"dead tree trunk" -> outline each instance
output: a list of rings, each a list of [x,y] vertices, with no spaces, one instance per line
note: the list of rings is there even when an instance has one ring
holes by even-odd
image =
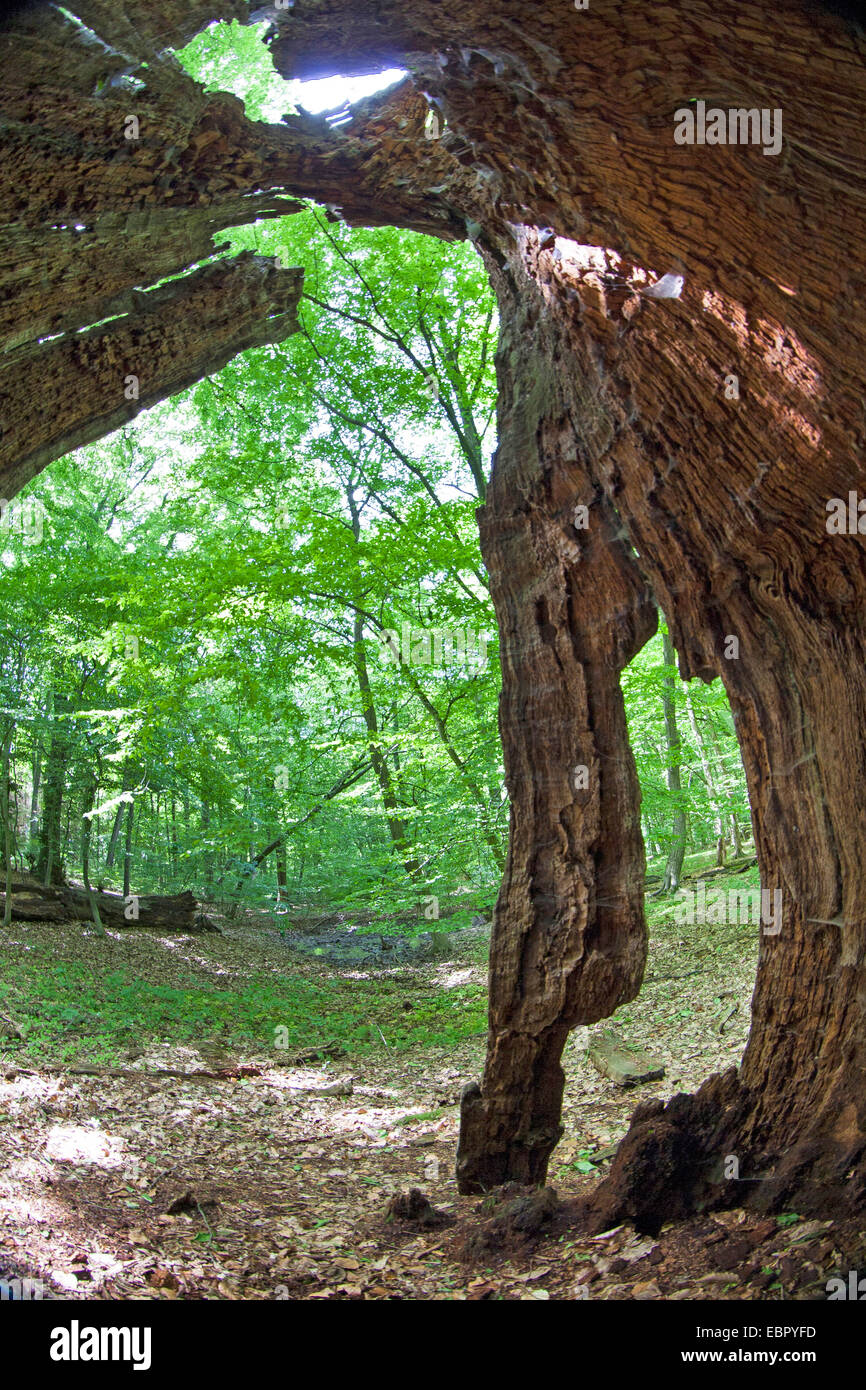
[[[468,1087],[463,1099],[457,1169],[461,1191],[478,1191],[510,1179],[543,1182],[550,1153],[561,1135],[559,1123],[564,1077],[559,1058],[570,1028],[604,1017],[639,990],[646,954],[642,901],[645,860],[640,832],[637,776],[628,740],[619,673],[656,628],[656,608],[621,538],[615,513],[589,478],[571,420],[584,413],[593,388],[568,354],[554,323],[539,310],[536,293],[516,260],[509,275],[495,274],[503,325],[498,358],[501,442],[479,525],[500,631],[503,684],[499,720],[511,808],[509,852],[492,935],[488,1053],[482,1087]]]
[[[863,1000],[866,989],[866,806],[861,795],[866,773],[863,742],[866,713],[866,682],[862,665],[864,604],[834,633],[834,642],[820,652],[810,634],[810,611],[778,592],[767,607],[778,643],[768,664],[769,627],[742,606],[736,625],[746,640],[729,688],[738,718],[756,827],[756,843],[764,888],[779,894],[780,913],[763,924],[750,1036],[741,1069],[711,1078],[695,1095],[639,1108],[610,1173],[588,1210],[598,1228],[626,1218],[649,1230],[701,1204],[750,1204],[769,1211],[792,1205],[802,1214],[857,1212],[866,1202],[866,1121],[862,1084],[866,1053]],[[866,596],[866,565],[859,590]]]
[[[218,928],[205,916],[193,894],[188,891],[173,895],[123,895],[64,883],[47,888],[33,877],[12,874],[11,915],[14,921],[53,923],[98,921],[99,927],[147,929],[157,929],[172,932],[218,932]],[[0,906],[5,907],[6,893],[0,891]]]

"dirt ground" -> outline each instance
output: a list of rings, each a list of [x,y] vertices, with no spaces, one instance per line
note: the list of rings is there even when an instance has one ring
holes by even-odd
[[[53,1071],[0,1051],[0,1277],[42,1279],[46,1297],[85,1299],[335,1299],[824,1299],[827,1279],[864,1263],[864,1236],[852,1227],[803,1220],[795,1213],[764,1219],[733,1209],[644,1238],[625,1226],[589,1239],[574,1226],[574,1202],[599,1180],[638,1100],[692,1090],[711,1072],[737,1063],[745,1042],[756,949],[754,929],[724,926],[702,942],[669,922],[655,931],[645,985],[638,1000],[592,1030],[576,1030],[566,1050],[565,1134],[552,1159],[549,1181],[558,1201],[509,1190],[477,1199],[458,1196],[453,1176],[461,1087],[481,1075],[484,1039],[476,1036],[453,1047],[423,1048],[293,1064],[289,1057],[154,1043],[109,1076]],[[275,963],[275,943],[248,938],[239,927],[227,935],[172,939],[131,931],[113,935],[111,957],[146,971],[158,952],[161,972],[172,957],[211,982]],[[666,1066],[663,1080],[623,1090],[598,1072],[587,1058],[587,1042],[599,1031],[649,1051]],[[410,1005],[415,994],[483,981],[486,969],[477,952],[392,973]],[[27,926],[28,939],[70,959],[105,948],[77,930]],[[400,1213],[391,1202],[415,1187],[430,1200]],[[314,973],[326,967],[287,960],[283,951],[275,967]],[[168,1070],[222,1073],[197,1079],[157,1074]]]

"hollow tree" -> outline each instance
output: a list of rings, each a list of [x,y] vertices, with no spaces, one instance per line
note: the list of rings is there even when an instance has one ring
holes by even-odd
[[[561,1050],[569,1028],[604,1016],[639,989],[645,953],[638,793],[617,675],[653,629],[656,601],[665,609],[684,678],[723,678],[738,726],[764,888],[782,893],[781,931],[762,934],[750,1040],[740,1069],[709,1080],[696,1095],[640,1108],[588,1215],[598,1225],[628,1216],[648,1228],[698,1202],[796,1203],[802,1212],[862,1207],[866,1172],[866,961],[866,673],[866,517],[857,510],[864,477],[864,174],[858,145],[866,111],[863,34],[840,14],[795,0],[672,0],[654,5],[470,0],[304,0],[273,12],[272,57],[286,78],[407,67],[405,84],[360,106],[340,129],[303,115],[252,127],[233,98],[206,96],[165,56],[213,18],[249,18],[243,2],[83,0],[73,8],[101,45],[54,9],[15,20],[2,34],[3,208],[0,485],[8,498],[49,461],[248,346],[291,332],[300,277],[248,257],[197,268],[219,227],[292,211],[291,197],[313,196],[350,222],[398,225],[448,238],[471,236],[488,265],[501,309],[499,447],[479,524],[500,626],[503,678],[500,718],[512,811],[509,854],[493,927],[489,1047],[483,1081],[464,1096],[457,1178],[467,1192],[513,1177],[540,1182],[560,1131]],[[710,109],[767,111],[783,123],[782,145],[675,143],[676,115],[700,100]],[[634,291],[652,273],[684,276],[681,299],[651,299]],[[827,501],[843,498],[847,527],[828,530]],[[138,140],[123,137],[127,115],[140,116]],[[123,394],[130,375],[141,382],[137,401]],[[129,67],[143,85],[123,90]]]

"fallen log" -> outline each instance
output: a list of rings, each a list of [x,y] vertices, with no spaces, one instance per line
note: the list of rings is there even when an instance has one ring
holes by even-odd
[[[587,1054],[590,1061],[601,1073],[619,1086],[628,1087],[663,1078],[665,1070],[663,1063],[644,1052],[627,1046],[609,1035],[602,1035],[591,1042]]]
[[[189,891],[172,895],[132,895],[125,899],[121,894],[95,888],[92,895],[104,926],[112,928],[150,929],[181,933],[219,932],[219,928],[204,914],[194,895]],[[91,901],[85,889],[69,883],[54,884],[47,886],[28,876],[16,875],[11,884],[12,920],[61,924],[74,921],[88,922],[93,920]],[[0,891],[0,913],[5,909],[5,891]]]
[[[140,1079],[149,1080],[161,1078],[197,1082],[203,1080],[242,1080],[263,1075],[263,1069],[252,1064],[232,1064],[215,1070],[201,1069],[191,1071],[169,1068],[149,1069],[70,1066],[47,1064],[34,1068],[21,1067],[15,1064],[9,1064],[0,1073],[5,1081],[15,1080],[19,1076],[39,1076],[48,1074],[71,1077],[96,1077],[131,1080]]]
[[[45,1063],[35,1067],[25,1067],[12,1063],[0,1068],[0,1079],[11,1081],[20,1076],[54,1075],[72,1077],[94,1077],[133,1080],[167,1078],[177,1080],[196,1082],[203,1080],[241,1080],[262,1077],[275,1070],[275,1066],[228,1062],[223,1066],[212,1069],[198,1068],[192,1070],[164,1067],[151,1069],[130,1067],[126,1068],[81,1066]],[[320,1085],[296,1085],[287,1087],[289,1093],[296,1096],[341,1097],[352,1095],[354,1091],[353,1080],[344,1078]]]

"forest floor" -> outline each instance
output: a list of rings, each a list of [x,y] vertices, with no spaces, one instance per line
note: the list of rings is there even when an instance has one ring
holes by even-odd
[[[640,998],[594,1028],[575,1030],[566,1049],[565,1134],[553,1157],[548,1181],[559,1197],[535,1232],[520,1232],[503,1215],[515,1192],[460,1198],[453,1177],[461,1087],[482,1074],[486,948],[471,932],[445,960],[381,971],[343,970],[287,952],[276,931],[257,930],[253,913],[218,935],[173,937],[130,929],[100,938],[80,928],[15,924],[0,943],[0,1206],[0,1277],[42,1279],[45,1297],[129,1299],[686,1299],[825,1298],[827,1279],[864,1263],[865,1239],[850,1226],[802,1220],[796,1211],[764,1219],[737,1209],[666,1228],[653,1240],[624,1227],[589,1239],[574,1226],[575,1203],[599,1180],[638,1100],[695,1089],[709,1073],[737,1064],[745,1043],[757,948],[755,925],[680,926],[669,907],[650,909],[652,948]],[[591,1065],[586,1044],[601,1032],[649,1053],[665,1067],[663,1080],[620,1089]],[[388,1211],[393,1198],[419,1187],[433,1205],[411,1220]],[[299,1062],[297,1053],[328,1047],[328,1057]]]

